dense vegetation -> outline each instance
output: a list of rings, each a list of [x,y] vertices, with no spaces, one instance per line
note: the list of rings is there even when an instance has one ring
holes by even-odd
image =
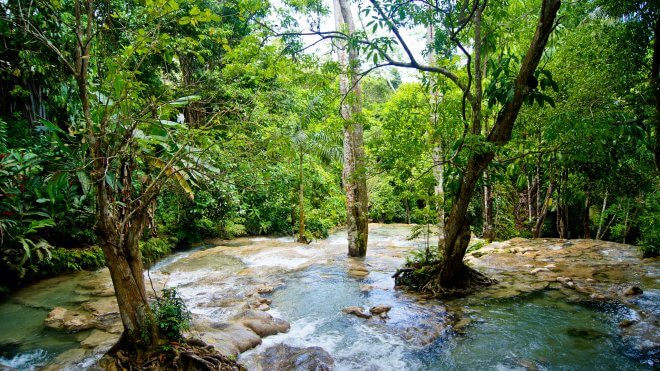
[[[333,227],[360,222],[366,196],[359,185],[366,180],[369,221],[438,224],[450,240],[443,251],[466,250],[465,232],[492,240],[526,237],[594,238],[639,245],[646,255],[660,254],[660,92],[658,31],[660,10],[655,2],[596,0],[558,5],[560,1],[371,2],[349,7],[341,0],[344,17],[332,33],[319,30],[331,12],[316,1],[286,1],[278,7],[261,0],[227,2],[166,0],[93,2],[76,0],[26,2],[17,0],[0,3],[0,190],[1,290],[55,273],[118,264],[133,254],[148,264],[173,249],[210,237],[230,238],[258,234],[297,235],[299,242],[325,237]],[[405,45],[399,29],[427,28],[426,42]],[[537,24],[545,16],[551,23],[537,29],[545,39],[529,46]],[[346,141],[358,132],[360,153],[347,150]],[[327,49],[340,47],[340,62]],[[407,67],[406,82],[395,67]],[[320,45],[322,50],[313,54],[306,49]],[[347,174],[347,156],[355,162]],[[141,273],[141,264],[129,268]],[[418,63],[422,54],[429,64]]]

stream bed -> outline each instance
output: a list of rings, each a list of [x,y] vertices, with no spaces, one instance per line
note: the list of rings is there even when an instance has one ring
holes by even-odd
[[[222,337],[217,322],[229,320],[251,306],[257,292],[263,292],[260,310],[290,323],[289,331],[264,337],[259,345],[238,357],[251,370],[268,369],[261,355],[270,347],[281,343],[302,348],[319,346],[329,353],[337,370],[458,370],[613,369],[624,370],[653,369],[658,366],[660,263],[657,259],[640,263],[633,247],[608,243],[577,242],[573,247],[552,240],[530,241],[519,239],[508,245],[493,244],[468,257],[469,262],[500,281],[494,288],[465,298],[441,301],[395,288],[391,275],[404,261],[410,251],[424,246],[424,240],[407,241],[410,226],[371,224],[368,254],[364,259],[347,258],[345,233],[336,232],[327,239],[301,246],[290,238],[241,238],[230,241],[212,241],[211,245],[175,254],[153,266],[150,273],[155,288],[175,286],[195,317],[192,332],[214,346]],[[17,292],[0,306],[0,365],[21,369],[37,369],[46,366],[76,370],[91,368],[110,342],[90,342],[90,338],[118,336],[116,325],[72,331],[59,331],[44,326],[44,320],[55,306],[75,310],[112,306],[107,271],[97,272],[83,272],[42,281]],[[376,317],[365,319],[343,313],[342,308],[357,306],[367,309],[377,305],[391,306],[386,318]],[[643,293],[632,297],[622,296],[619,291],[632,284],[641,286]],[[609,265],[600,258],[615,261],[617,265]],[[533,269],[538,262],[545,270]]]

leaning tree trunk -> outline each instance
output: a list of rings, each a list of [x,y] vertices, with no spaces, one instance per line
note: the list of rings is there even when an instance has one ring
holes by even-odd
[[[346,194],[348,254],[354,257],[366,256],[368,236],[368,199],[367,192],[363,131],[363,126],[360,120],[361,108],[361,94],[358,75],[359,59],[356,50],[344,43],[338,50],[339,61],[343,71],[340,77],[340,92],[343,98],[341,108],[341,114],[344,121],[344,135],[343,148],[344,162],[342,177]],[[338,30],[346,28],[349,34],[355,33],[355,28],[350,8],[345,0],[334,0],[335,23]]]
[[[460,186],[454,200],[445,228],[445,240],[442,259],[438,266],[438,274],[422,288],[438,294],[464,288],[473,284],[472,278],[479,279],[470,268],[464,265],[463,260],[470,238],[470,221],[467,214],[468,207],[474,193],[478,181],[494,157],[494,150],[488,150],[481,152],[475,152],[471,154],[460,180]],[[513,98],[506,103],[499,114],[495,123],[487,137],[489,143],[496,146],[504,146],[510,139],[514,125],[524,100],[537,84],[534,73],[542,56],[549,37],[554,27],[557,12],[561,4],[561,0],[544,0],[541,7],[540,17],[530,46],[523,60],[515,81]],[[479,117],[481,106],[479,101],[479,105],[473,104],[473,111],[477,107]],[[475,49],[481,42],[480,38],[475,38],[476,42]],[[473,132],[479,133],[481,128],[473,127]],[[481,60],[476,58],[475,65],[479,65]]]

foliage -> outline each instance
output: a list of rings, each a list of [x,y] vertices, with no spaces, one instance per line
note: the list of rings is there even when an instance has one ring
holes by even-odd
[[[649,257],[660,255],[660,193],[658,192],[648,194],[644,202],[643,210],[640,214],[637,224],[640,231],[640,237],[638,241],[640,247],[644,255]]]
[[[176,237],[170,236],[165,237],[154,237],[140,243],[140,247],[143,264],[148,267],[164,257],[171,254],[176,246],[178,241]]]
[[[189,330],[192,317],[183,300],[179,295],[175,288],[164,288],[161,292],[161,296],[157,298],[152,307],[157,324],[161,331],[166,335],[168,339],[177,341],[181,339],[184,331]]]

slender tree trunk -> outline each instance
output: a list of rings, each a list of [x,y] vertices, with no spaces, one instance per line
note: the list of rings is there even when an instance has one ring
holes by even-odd
[[[568,239],[568,209],[566,204],[567,202],[567,186],[568,170],[563,170],[557,191],[557,198],[558,198],[556,214],[557,218],[557,226],[559,238],[564,239]]]
[[[626,208],[624,220],[623,230],[622,243],[626,244],[626,237],[628,229],[629,212],[630,210],[629,199],[626,204]]]
[[[599,222],[597,231],[596,235],[596,239],[599,240],[601,239],[602,235],[601,235],[603,223],[604,221],[604,214],[607,207],[608,192],[607,190],[603,199],[603,202],[600,215],[599,218]]]
[[[550,199],[552,195],[554,184],[555,183],[551,181],[546,192],[546,195],[542,206],[538,212],[537,220],[533,232],[533,238],[540,238],[543,228],[543,226],[550,202]]]
[[[467,210],[478,180],[494,157],[494,150],[487,150],[483,152],[475,152],[470,155],[465,170],[461,176],[459,189],[454,199],[449,217],[445,227],[445,238],[442,259],[439,265],[439,273],[435,279],[424,287],[433,292],[441,293],[443,288],[466,286],[466,272],[471,272],[462,262],[470,240],[470,221],[467,215]],[[534,73],[542,56],[545,46],[554,26],[557,12],[561,4],[560,0],[543,0],[541,7],[541,12],[534,36],[523,60],[514,85],[514,97],[506,103],[500,112],[493,127],[487,137],[488,142],[497,146],[502,146],[510,140],[512,131],[524,99],[535,85]],[[475,50],[481,42],[480,37],[475,37]],[[481,109],[481,102],[471,104],[473,108]],[[473,127],[473,132],[480,134],[481,127]],[[475,64],[480,66],[480,59],[476,59]],[[480,86],[481,82],[475,81],[475,86]],[[475,23],[481,23],[478,17]]]
[[[340,92],[343,98],[341,113],[344,120],[344,164],[342,177],[346,194],[348,254],[354,257],[366,256],[368,236],[368,202],[363,140],[363,126],[360,121],[361,107],[361,94],[358,75],[359,67],[359,58],[356,50],[348,47],[345,43],[338,50],[340,64],[344,72],[340,75]],[[355,28],[350,8],[346,0],[334,0],[335,23],[338,30],[346,28],[349,34],[355,33]]]
[[[410,224],[410,209],[409,200],[407,196],[404,200],[404,204],[406,216],[406,224]]]
[[[308,241],[305,235],[305,224],[304,187],[304,183],[303,179],[304,173],[303,167],[304,163],[304,154],[301,150],[299,158],[299,219],[298,242],[307,243]]]
[[[590,192],[588,191],[587,190],[586,194],[584,210],[583,218],[583,222],[584,238],[587,239],[591,239],[591,233],[590,218],[589,214],[590,208]]]
[[[541,200],[541,183],[540,179],[542,154],[539,155],[536,161],[535,178],[534,185],[535,183],[536,199],[536,209],[535,207],[536,215],[536,219],[538,220],[540,212],[542,207]]]
[[[527,176],[527,193],[528,213],[528,222],[531,223],[533,219],[533,210],[532,191],[532,187],[531,182],[529,176]]]
[[[445,217],[444,173],[443,157],[442,140],[437,133],[441,132],[437,129],[438,121],[438,113],[440,98],[436,85],[435,76],[431,75],[429,79],[430,107],[430,113],[431,127],[435,129],[435,133],[431,136],[433,144],[432,155],[432,159],[434,163],[433,169],[433,173],[435,180],[434,192],[436,204],[438,231],[444,231]],[[432,47],[435,37],[435,30],[431,23],[427,29],[427,44]],[[431,47],[428,58],[429,65],[435,66],[435,56]],[[441,246],[443,235],[438,241]]]

